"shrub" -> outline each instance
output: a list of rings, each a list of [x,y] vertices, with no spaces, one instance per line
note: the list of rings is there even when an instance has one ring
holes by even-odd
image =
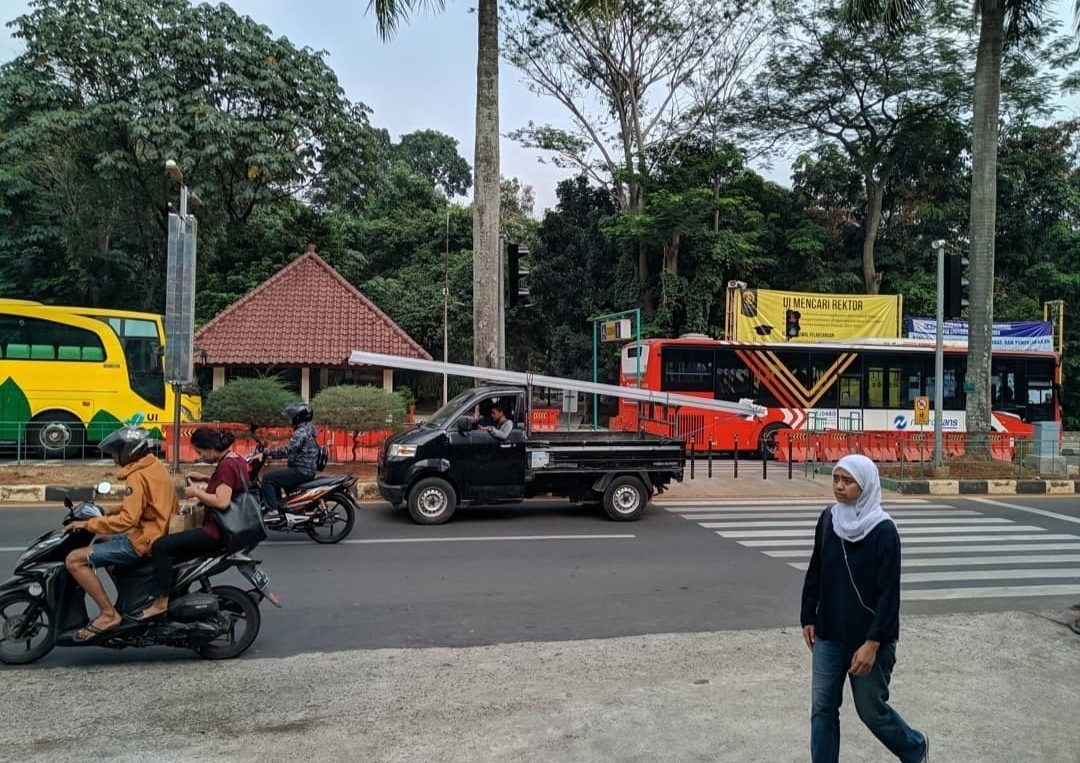
[[[331,428],[348,431],[353,436],[353,461],[357,459],[358,438],[360,433],[396,427],[405,421],[406,409],[401,395],[372,386],[341,385],[324,389],[312,401],[316,423]]]
[[[201,418],[206,421],[238,422],[247,424],[253,434],[260,427],[284,424],[281,414],[283,408],[297,399],[296,395],[285,388],[278,378],[261,378],[238,379],[208,393],[204,400]]]

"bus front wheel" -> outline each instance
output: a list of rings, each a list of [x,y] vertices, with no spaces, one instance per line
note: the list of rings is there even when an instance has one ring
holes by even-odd
[[[27,426],[27,447],[45,458],[79,458],[83,453],[85,442],[85,430],[81,421],[73,415],[61,412],[46,412],[34,418]]]

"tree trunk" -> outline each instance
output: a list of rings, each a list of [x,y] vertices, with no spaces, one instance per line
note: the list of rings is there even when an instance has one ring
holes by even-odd
[[[985,436],[991,429],[991,411],[990,386],[996,211],[996,176],[1003,31],[1003,0],[983,0],[979,42],[976,57],[972,154],[973,168],[970,210],[970,258],[968,362],[966,380],[973,388],[966,397],[966,426],[969,437],[969,451],[989,453],[988,440]]]
[[[867,199],[865,230],[862,255],[863,274],[866,293],[870,295],[878,295],[880,288],[880,277],[876,271],[874,254],[876,241],[881,219],[885,180],[876,181],[870,173],[865,176],[865,187]]]
[[[641,293],[641,303],[644,310],[647,314],[651,314],[655,309],[655,301],[649,288],[648,247],[644,241],[639,241],[637,245],[637,276]],[[629,204],[625,211],[631,215],[640,215],[644,213],[645,207],[645,189],[637,179],[631,179],[628,184],[628,190]]]
[[[502,330],[500,270],[502,266],[499,239],[500,209],[500,182],[498,66],[499,53],[497,0],[479,0],[478,15],[478,49],[474,165],[475,170],[473,236],[473,319],[474,365],[490,368],[502,367],[504,359],[499,356],[499,340]]]

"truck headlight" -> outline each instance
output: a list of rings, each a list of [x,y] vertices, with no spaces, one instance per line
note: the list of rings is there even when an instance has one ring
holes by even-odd
[[[415,445],[391,444],[388,455],[392,458],[399,457],[412,457],[416,455],[417,446]]]

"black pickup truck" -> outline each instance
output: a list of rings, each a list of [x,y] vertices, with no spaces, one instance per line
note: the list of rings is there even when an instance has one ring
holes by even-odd
[[[513,386],[489,386],[467,390],[448,402],[428,420],[388,438],[379,457],[378,485],[381,496],[396,507],[407,506],[411,518],[419,524],[440,524],[448,521],[459,506],[515,503],[531,497],[547,495],[568,496],[574,503],[601,504],[609,517],[617,521],[639,520],[654,492],[662,492],[672,480],[682,481],[685,458],[685,442],[644,433],[596,431],[529,432],[526,389]],[[480,415],[494,402],[514,424],[504,439],[477,425]]]

